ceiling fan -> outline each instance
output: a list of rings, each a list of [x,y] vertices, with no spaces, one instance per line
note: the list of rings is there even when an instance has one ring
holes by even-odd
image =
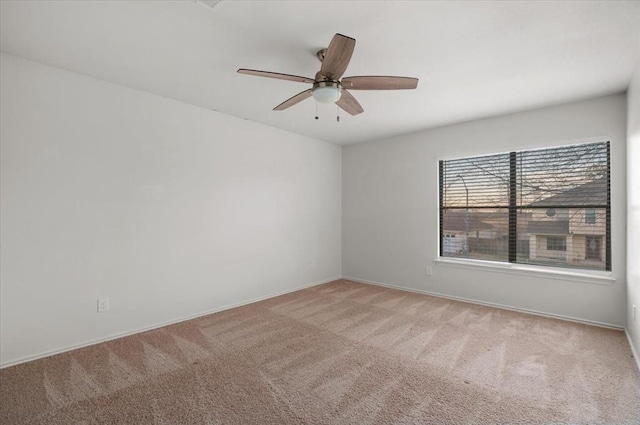
[[[305,90],[288,99],[273,109],[278,111],[286,109],[312,96],[320,103],[335,103],[342,109],[353,116],[363,112],[363,108],[348,90],[383,90],[416,89],[418,82],[418,78],[390,76],[362,76],[342,77],[349,63],[355,47],[355,39],[336,33],[328,47],[317,52],[317,57],[322,63],[321,68],[314,78],[250,69],[238,69],[238,73],[257,76],[313,84],[312,88]]]

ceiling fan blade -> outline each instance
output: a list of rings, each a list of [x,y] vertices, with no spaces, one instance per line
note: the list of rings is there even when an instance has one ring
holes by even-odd
[[[283,110],[288,108],[312,96],[312,89],[308,89],[288,99],[279,105],[274,108],[274,110]]]
[[[315,80],[310,78],[299,76],[258,70],[246,69],[238,69],[238,73],[257,76],[276,79],[307,83],[315,84]]]
[[[342,88],[342,93],[340,99],[336,103],[339,107],[348,113],[352,115],[356,115],[361,113],[364,111],[362,107],[358,102],[353,96],[353,95],[346,90]]]
[[[411,89],[416,89],[419,79],[408,77],[384,76],[354,76],[352,77],[346,77],[342,79],[342,87],[352,90],[388,90]]]
[[[320,74],[332,80],[336,81],[340,79],[346,70],[349,63],[355,47],[356,40],[341,34],[335,34],[325,54],[321,67]]]

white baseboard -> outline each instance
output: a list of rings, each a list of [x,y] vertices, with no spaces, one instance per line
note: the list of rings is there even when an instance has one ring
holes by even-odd
[[[520,308],[511,306],[460,297],[434,292],[405,287],[384,283],[345,276],[342,279],[394,289],[422,294],[442,298],[469,303],[529,314],[585,324],[606,328],[618,330],[624,330],[624,327],[617,325],[566,316],[533,310]]]
[[[59,349],[51,350],[5,362],[0,364],[0,369],[9,367],[46,357],[105,342],[155,329],[204,316],[261,301],[290,293],[309,288],[342,279],[340,277],[328,279],[300,286],[287,290],[229,305],[172,320],[161,323],[148,326],[95,339]]]
[[[633,342],[628,332],[628,328],[625,328],[625,333],[627,337],[636,365],[639,371],[640,371],[640,360],[638,357],[638,355],[633,343]]]

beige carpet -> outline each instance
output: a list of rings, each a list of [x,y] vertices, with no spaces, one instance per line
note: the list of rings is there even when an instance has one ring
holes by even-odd
[[[5,424],[283,424],[294,423],[323,424],[413,423],[436,424],[639,424],[639,378],[626,338],[621,332],[345,281],[338,281],[239,308],[17,366],[0,371],[0,423]]]

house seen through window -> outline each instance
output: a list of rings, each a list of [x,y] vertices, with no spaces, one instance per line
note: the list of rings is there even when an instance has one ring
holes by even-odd
[[[610,156],[610,142],[602,142],[505,153],[440,161],[440,256],[444,257],[599,270],[611,270]]]

